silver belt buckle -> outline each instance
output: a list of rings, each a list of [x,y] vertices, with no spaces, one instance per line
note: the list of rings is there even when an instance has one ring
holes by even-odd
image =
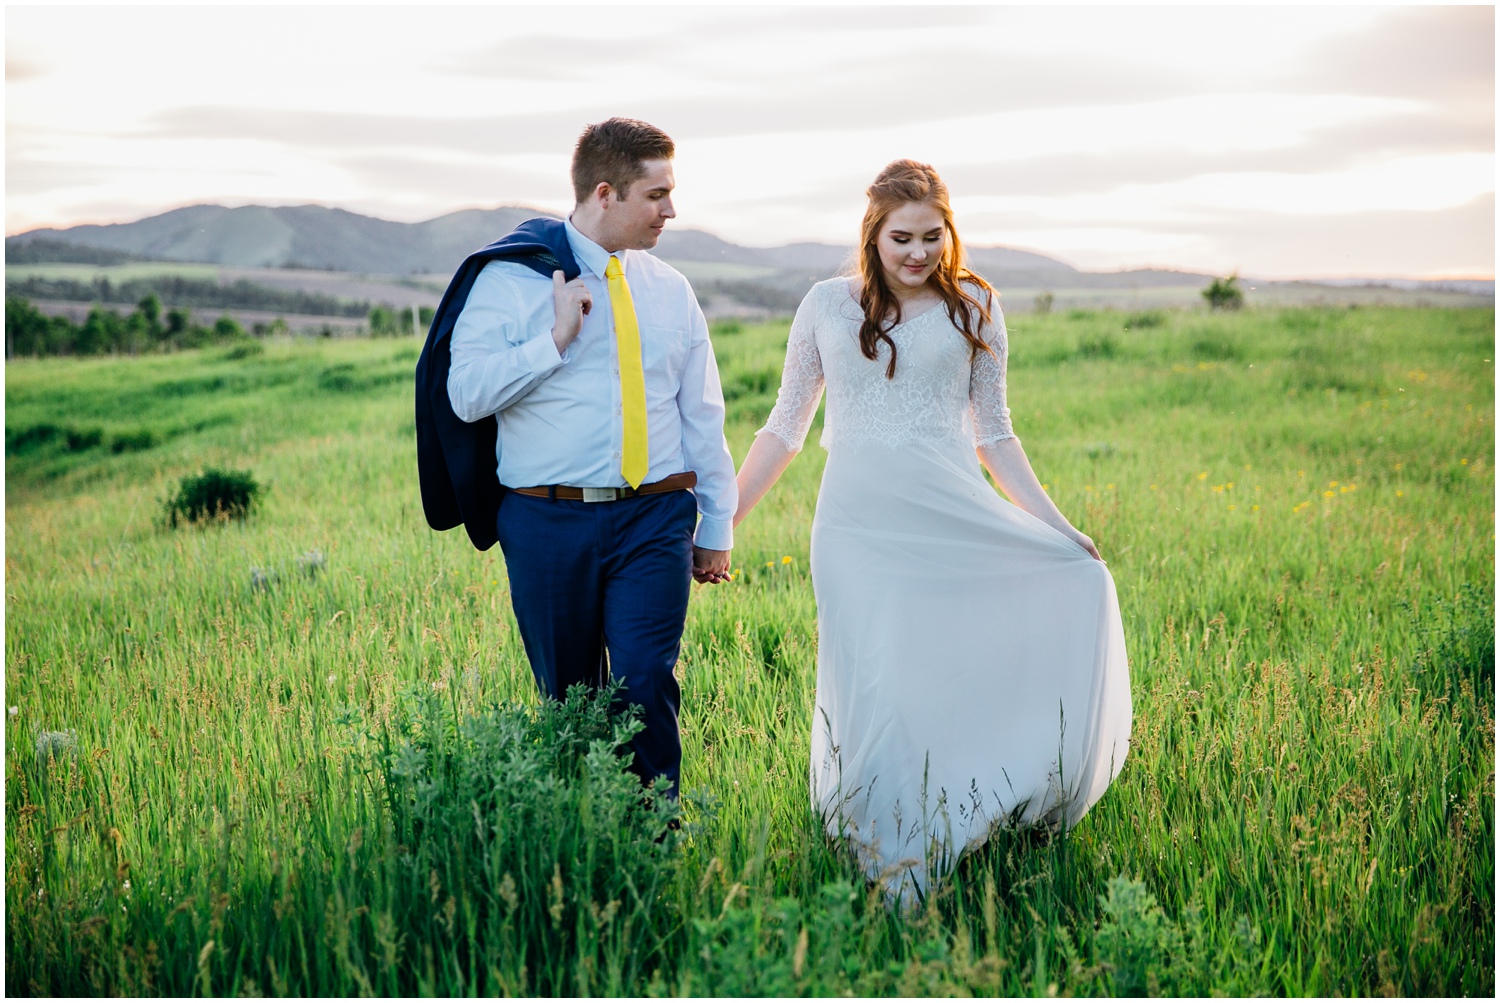
[[[585,487],[581,489],[583,494],[583,501],[587,503],[606,502],[611,502],[618,499],[618,488],[595,488]]]

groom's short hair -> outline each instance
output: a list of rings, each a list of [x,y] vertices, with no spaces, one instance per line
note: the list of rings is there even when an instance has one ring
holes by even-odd
[[[579,137],[573,154],[571,175],[577,203],[585,201],[601,182],[608,183],[615,192],[618,200],[624,200],[630,186],[646,173],[642,164],[648,160],[671,159],[675,152],[674,141],[658,128],[638,120],[614,116],[606,121],[589,125]]]

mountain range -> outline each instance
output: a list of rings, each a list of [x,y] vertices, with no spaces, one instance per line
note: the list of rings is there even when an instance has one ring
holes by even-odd
[[[525,218],[555,213],[519,206],[461,210],[418,223],[395,222],[319,205],[277,207],[193,205],[128,223],[36,229],[6,238],[7,260],[76,260],[98,263],[100,251],[127,259],[208,263],[241,268],[299,268],[378,275],[449,275],[468,253],[506,233]],[[797,243],[771,248],[743,247],[697,229],[668,229],[654,253],[668,261],[741,267],[699,273],[710,281],[787,280],[816,281],[836,273],[848,260],[851,248],[823,243]],[[1109,273],[1086,273],[1045,255],[1003,247],[970,247],[971,265],[993,282],[1012,287],[1122,288],[1196,283],[1209,277],[1192,273],[1150,270]]]
[[[24,273],[25,265],[57,262],[104,266],[134,261],[219,265],[219,282],[248,281],[255,285],[333,297],[337,302],[435,305],[452,272],[469,253],[503,235],[524,219],[555,214],[523,206],[460,210],[418,223],[395,222],[319,205],[273,207],[192,205],[127,223],[37,229],[5,238],[7,273],[7,291],[47,283]],[[700,230],[668,228],[654,253],[685,273],[709,316],[788,315],[813,283],[837,274],[850,263],[853,248],[825,243],[797,243],[767,248],[745,247]],[[1111,272],[1086,272],[1053,258],[1011,247],[968,247],[970,265],[1008,298],[1008,310],[1054,300],[1059,308],[1194,306],[1211,276],[1194,272],[1148,269]],[[1457,306],[1493,305],[1494,280],[1347,280],[1343,282],[1266,282],[1245,278],[1246,293],[1259,303],[1440,303]],[[56,284],[20,294],[39,300],[82,300],[43,307],[82,315],[100,292],[74,283],[66,288]]]

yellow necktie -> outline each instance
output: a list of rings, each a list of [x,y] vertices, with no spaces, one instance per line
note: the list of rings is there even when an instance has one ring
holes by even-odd
[[[629,287],[617,257],[611,256],[606,269],[607,286],[613,314],[619,367],[623,429],[621,471],[631,488],[638,488],[648,471],[648,433],[644,378],[639,331]]]

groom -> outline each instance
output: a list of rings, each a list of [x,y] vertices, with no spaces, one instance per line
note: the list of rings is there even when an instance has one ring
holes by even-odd
[[[733,464],[723,433],[724,404],[706,322],[685,277],[647,252],[656,245],[673,209],[672,140],[645,122],[614,117],[586,128],[576,143],[571,169],[576,204],[567,222],[534,218],[464,262],[439,308],[418,368],[418,428],[424,504],[433,527],[446,529],[462,521],[481,550],[498,539],[506,560],[516,617],[533,673],[544,694],[559,700],[574,683],[596,688],[611,677],[622,684],[622,701],[642,708],[645,728],[633,741],[634,769],[645,783],[664,776],[676,796],[682,755],[677,724],[680,692],[674,675],[692,579],[713,584],[727,580],[737,497]],[[447,402],[439,399],[445,362]]]

